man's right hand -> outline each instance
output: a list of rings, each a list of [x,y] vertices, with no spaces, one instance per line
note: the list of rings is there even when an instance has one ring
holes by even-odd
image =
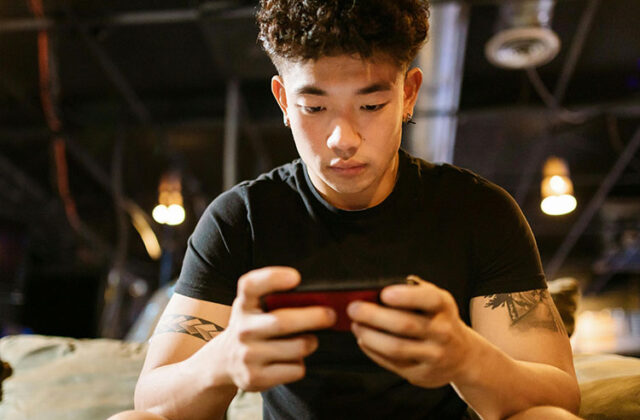
[[[264,313],[261,307],[261,297],[269,293],[291,289],[300,282],[300,275],[297,270],[287,267],[266,267],[246,273],[239,279],[237,296],[233,303],[228,327],[206,346],[215,347],[216,359],[221,362],[226,381],[245,391],[261,391],[274,386],[299,380],[305,376],[304,358],[317,349],[318,343],[316,336],[307,332],[331,327],[336,322],[336,314],[331,308],[317,306],[302,308],[286,308]]]

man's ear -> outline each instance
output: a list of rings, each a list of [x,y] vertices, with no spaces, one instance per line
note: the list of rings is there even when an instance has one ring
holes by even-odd
[[[271,80],[271,87],[272,93],[281,110],[282,110],[284,119],[287,120],[288,116],[286,92],[283,79],[280,75],[274,75]]]
[[[417,100],[419,90],[422,83],[423,77],[422,71],[419,68],[415,67],[408,71],[405,77],[404,86],[404,112],[406,113],[413,114],[414,107]]]

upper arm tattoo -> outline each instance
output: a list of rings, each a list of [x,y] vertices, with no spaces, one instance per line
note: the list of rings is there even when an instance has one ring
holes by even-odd
[[[543,328],[552,331],[567,334],[564,326],[551,297],[545,288],[521,292],[488,295],[484,297],[487,299],[484,306],[493,310],[502,307],[506,308],[511,321],[511,326],[523,331],[535,328]]]
[[[224,330],[224,328],[216,324],[206,320],[189,315],[175,314],[169,314],[163,316],[158,325],[153,335],[169,332],[175,332],[187,334],[201,339],[205,341],[209,341],[213,338],[220,332]]]

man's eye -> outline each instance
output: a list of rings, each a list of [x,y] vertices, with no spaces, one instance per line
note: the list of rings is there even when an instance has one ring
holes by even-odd
[[[377,111],[382,109],[388,103],[382,103],[384,104],[367,105],[363,105],[361,108],[366,111]]]
[[[314,114],[322,111],[324,108],[320,106],[300,106],[304,113],[309,114]]]

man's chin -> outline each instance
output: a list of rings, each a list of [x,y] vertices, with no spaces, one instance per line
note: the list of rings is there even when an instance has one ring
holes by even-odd
[[[338,195],[346,199],[355,198],[359,195],[364,194],[369,186],[371,186],[371,181],[362,177],[352,177],[348,179],[343,179],[332,176],[328,176],[324,175],[321,179],[322,183],[322,189],[317,188],[321,193],[326,192],[327,195],[334,196]]]
[[[352,185],[345,185],[335,184],[330,186],[333,193],[341,196],[345,198],[354,197],[364,193],[365,189],[361,187]]]

